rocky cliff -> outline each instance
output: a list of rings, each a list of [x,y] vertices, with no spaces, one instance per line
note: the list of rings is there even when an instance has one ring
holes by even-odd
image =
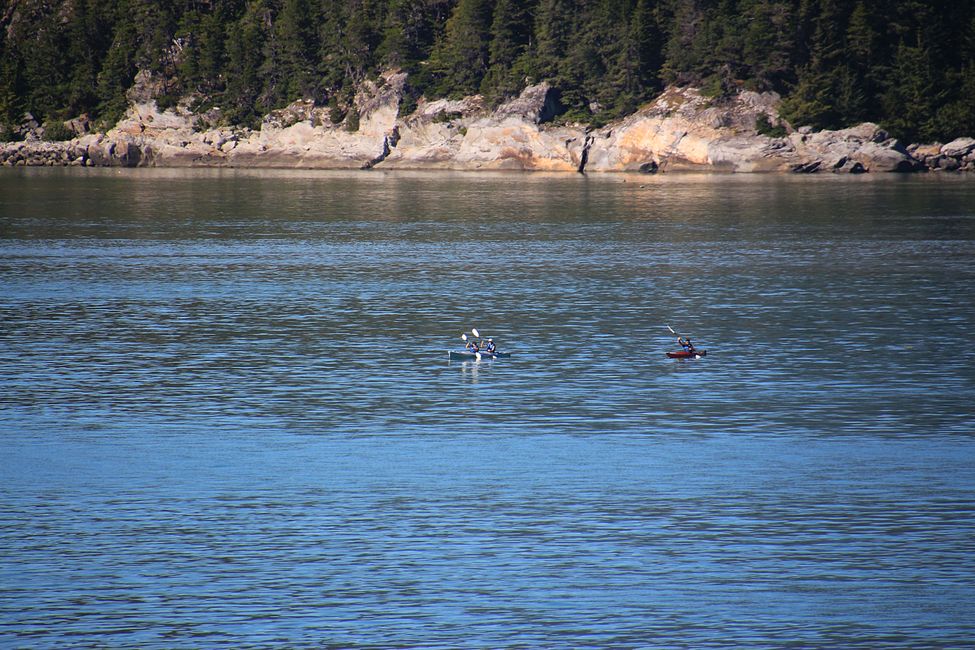
[[[220,121],[219,108],[204,115],[193,114],[185,104],[161,112],[152,98],[135,95],[126,117],[105,134],[87,134],[66,142],[44,142],[34,138],[0,147],[0,165],[166,166],[215,166],[238,167],[589,171],[595,172],[699,170],[737,172],[898,172],[924,170],[975,170],[975,140],[966,137],[947,144],[903,145],[872,123],[842,130],[816,132],[779,123],[777,95],[745,92],[731,100],[713,101],[692,88],[670,88],[650,104],[622,120],[599,129],[550,123],[557,106],[556,92],[545,83],[527,88],[519,97],[491,111],[477,95],[459,100],[421,101],[409,116],[397,116],[406,75],[391,72],[378,83],[365,83],[356,98],[354,112],[335,124],[328,109],[302,100],[266,116],[258,130],[207,127]]]

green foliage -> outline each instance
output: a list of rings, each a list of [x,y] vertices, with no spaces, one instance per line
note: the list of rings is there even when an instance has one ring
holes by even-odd
[[[443,110],[435,114],[436,115],[432,118],[433,123],[447,123],[459,118],[463,115],[458,112],[450,112]]]
[[[48,141],[64,141],[73,139],[77,135],[60,120],[53,120],[44,124],[43,140]]]
[[[23,138],[8,125],[0,124],[0,143],[6,143],[19,141]]]
[[[360,125],[360,114],[357,109],[353,108],[346,114],[346,130],[349,132],[358,132]]]
[[[787,133],[786,129],[781,126],[774,126],[766,115],[763,114],[758,116],[756,123],[756,129],[759,134],[774,138],[786,137]]]
[[[152,73],[161,107],[192,93],[198,106],[219,107],[227,123],[256,127],[261,115],[299,99],[329,100],[332,119],[354,128],[359,117],[350,110],[359,83],[396,67],[410,74],[398,112],[409,115],[421,99],[481,93],[489,105],[497,105],[532,83],[547,81],[560,93],[564,119],[598,125],[628,113],[654,97],[665,83],[697,86],[717,101],[742,89],[778,91],[784,98],[780,113],[794,125],[836,128],[871,119],[904,139],[941,139],[975,133],[973,90],[975,71],[975,3],[920,0],[495,0],[176,0],[164,3],[135,0],[17,1],[2,16],[0,39],[0,123],[14,125],[27,110],[42,122],[86,112],[103,127],[122,116],[138,70]]]
[[[882,99],[887,116],[883,122],[883,126],[896,136],[912,141],[923,139],[927,140],[936,137],[933,120],[938,106],[942,103],[937,82],[938,73],[934,68],[931,54],[929,49],[902,44],[898,49],[888,83]]]
[[[431,56],[431,65],[436,81],[434,90],[437,94],[450,97],[459,97],[477,92],[488,67],[491,23],[493,2],[489,0],[460,0],[446,22],[444,36],[435,46]]]

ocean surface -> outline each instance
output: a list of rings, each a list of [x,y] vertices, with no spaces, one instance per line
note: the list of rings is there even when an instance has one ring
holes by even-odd
[[[268,647],[375,648],[975,647],[975,176],[588,175],[175,170],[2,169],[0,190],[0,647],[221,648]],[[495,339],[508,360],[447,361],[473,327]],[[707,357],[683,362],[665,358],[677,345],[668,327],[690,336]]]

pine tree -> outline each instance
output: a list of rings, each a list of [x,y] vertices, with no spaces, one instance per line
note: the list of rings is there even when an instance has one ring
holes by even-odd
[[[24,83],[20,72],[22,68],[18,55],[9,49],[6,42],[1,42],[0,47],[0,141],[11,138],[9,127],[16,125],[24,110],[22,98],[24,87]]]
[[[111,43],[108,39],[111,30],[101,11],[100,3],[93,0],[76,0],[72,14],[67,17],[68,59],[70,68],[67,92],[66,107],[69,114],[74,115],[88,110],[97,103],[97,76],[100,63]]]
[[[887,117],[882,123],[894,136],[914,142],[929,140],[936,138],[934,117],[938,106],[942,104],[944,90],[939,90],[937,81],[939,76],[932,64],[930,51],[924,47],[901,44],[897,51],[887,82],[887,87],[882,98],[883,106]]]
[[[700,67],[697,63],[709,46],[704,40],[706,22],[704,13],[695,0],[668,0],[662,11],[667,28],[664,60],[661,72],[662,77],[666,83],[684,85],[700,81],[699,75]]]
[[[436,90],[441,94],[449,96],[459,96],[476,92],[488,68],[490,33],[493,4],[490,0],[460,0],[446,23],[443,39],[437,44],[431,57],[431,65],[435,74],[439,79]]]
[[[261,50],[255,46],[263,41],[263,31],[259,16],[250,8],[237,23],[227,26],[227,59],[225,68],[226,88],[222,98],[223,109],[228,123],[255,126],[258,115],[257,103],[261,88],[259,73],[263,60]]]
[[[744,3],[743,16],[743,62],[746,68],[744,74],[757,90],[782,90],[792,75],[792,53],[794,46],[793,36],[795,32],[794,18],[790,3],[777,0],[753,0]]]
[[[137,71],[136,56],[140,37],[135,22],[130,20],[120,20],[119,16],[127,14],[128,6],[126,2],[121,2],[112,21],[116,26],[114,36],[97,75],[97,100],[96,113],[106,124],[114,124],[124,113],[126,106],[126,91],[132,84]]]
[[[21,59],[25,62],[23,73],[27,90],[26,107],[41,121],[64,111],[64,98],[67,94],[69,61],[68,54],[68,42],[59,17],[53,8],[46,8],[50,12],[37,16],[34,33],[25,37],[21,44]]]
[[[630,20],[628,56],[632,58],[636,63],[638,82],[643,94],[647,95],[659,90],[662,61],[663,36],[658,26],[652,0],[638,0]]]
[[[522,88],[524,78],[527,74],[525,56],[531,41],[531,13],[532,3],[515,0],[497,0],[493,12],[493,20],[490,32],[489,67],[481,86],[481,92],[493,103],[518,92]]]
[[[535,14],[535,47],[529,72],[535,80],[557,79],[564,66],[564,62],[572,37],[571,31],[572,17],[576,15],[577,11],[572,0],[540,0]]]
[[[282,8],[274,24],[274,38],[278,45],[280,72],[283,78],[281,92],[285,102],[304,97],[311,98],[317,80],[313,74],[315,66],[309,55],[318,51],[317,35],[313,29],[313,12],[310,0],[284,0]]]

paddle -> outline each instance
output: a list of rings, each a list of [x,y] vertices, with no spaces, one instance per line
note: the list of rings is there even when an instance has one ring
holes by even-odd
[[[475,337],[479,339],[481,338],[477,328],[472,328],[471,332],[474,336]],[[475,353],[475,357],[477,361],[481,361],[482,357],[481,353],[479,351]],[[479,341],[478,347],[480,347],[480,343]]]
[[[471,332],[475,338],[481,339],[480,333],[477,328],[472,328]],[[483,359],[481,351],[474,352],[475,359],[479,361]],[[469,339],[466,333],[461,334],[461,339],[467,343]],[[492,353],[490,358],[496,358],[496,356]],[[470,350],[469,346],[467,349]]]
[[[480,352],[475,352],[474,354],[476,360],[480,361],[482,357]],[[466,342],[468,341],[468,337],[466,333],[463,333],[461,336],[462,340]],[[472,333],[476,336],[478,336],[477,330],[472,328]]]
[[[680,334],[679,334],[672,328],[668,325],[666,325],[669,331],[673,334],[678,337],[678,342],[680,342],[681,338],[682,338]],[[699,359],[701,358],[701,354],[696,353],[696,349],[695,351],[694,357],[695,359]]]

